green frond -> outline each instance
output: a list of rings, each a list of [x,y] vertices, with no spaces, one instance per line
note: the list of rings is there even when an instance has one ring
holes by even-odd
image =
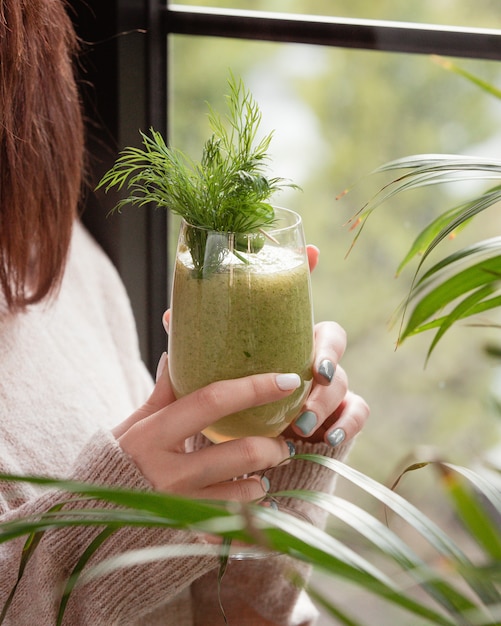
[[[186,529],[215,534],[225,539],[254,543],[312,564],[326,574],[350,583],[392,605],[431,624],[447,626],[495,626],[501,601],[499,570],[501,543],[495,517],[501,515],[501,497],[498,489],[486,475],[462,467],[436,461],[414,463],[405,469],[390,488],[337,460],[315,454],[297,455],[291,462],[305,461],[317,464],[343,477],[355,489],[360,488],[394,514],[407,526],[420,535],[435,558],[423,559],[408,541],[408,532],[400,533],[359,506],[341,497],[309,490],[292,490],[271,494],[276,500],[295,498],[321,508],[357,534],[371,550],[369,556],[340,540],[336,533],[330,534],[280,508],[276,510],[253,503],[243,504],[189,499],[165,493],[147,492],[36,477],[1,476],[2,480],[27,481],[72,493],[81,507],[68,509],[60,506],[44,513],[0,523],[0,543],[26,534],[28,538],[20,567],[19,577],[37,549],[38,542],[46,530],[82,526],[102,527],[102,531],[82,552],[62,593],[60,611],[61,620],[69,596],[77,586],[121,568],[167,559],[210,553],[224,557],[225,543],[220,553],[217,546],[156,545],[152,548],[129,551],[90,565],[90,558],[115,529],[129,527]],[[469,539],[474,542],[481,557],[470,558],[459,543],[417,507],[395,491],[405,475],[425,468],[437,471],[439,479],[436,483],[450,498],[451,507]],[[334,615],[343,612],[319,591],[314,591],[315,598]],[[116,507],[95,508],[97,500],[113,503]],[[343,623],[354,624],[348,615]]]
[[[401,324],[398,340],[399,344],[406,338],[427,330],[436,329],[436,334],[428,352],[427,359],[448,329],[458,321],[498,307],[499,303],[497,296],[492,297],[501,284],[501,262],[492,255],[500,249],[499,239],[495,238],[475,244],[446,257],[425,271],[425,264],[431,254],[446,238],[454,236],[468,225],[477,215],[501,201],[501,184],[500,182],[459,205],[443,211],[418,233],[397,269],[397,276],[417,255],[419,259],[411,281],[407,297],[400,308]],[[501,181],[501,159],[445,154],[418,154],[394,160],[375,169],[371,174],[395,173],[390,180],[373,195],[355,215],[358,229],[351,247],[355,244],[372,212],[392,198],[403,192],[438,184],[452,184],[466,181]],[[478,256],[489,256],[488,260],[477,261]],[[446,306],[450,310],[444,313]],[[470,265],[465,269],[465,262]]]

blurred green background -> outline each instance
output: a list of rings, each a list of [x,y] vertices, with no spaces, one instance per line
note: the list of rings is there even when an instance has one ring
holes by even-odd
[[[501,392],[499,361],[486,356],[485,347],[500,344],[498,329],[458,325],[444,337],[425,368],[425,358],[432,334],[424,334],[408,340],[395,351],[400,318],[394,315],[408,290],[415,263],[396,279],[395,271],[418,231],[438,212],[467,198],[473,189],[470,182],[404,194],[379,208],[369,220],[355,246],[347,257],[354,235],[348,222],[387,179],[369,173],[386,161],[415,153],[451,153],[499,156],[501,136],[501,103],[445,69],[428,56],[172,35],[169,49],[171,96],[169,116],[170,143],[198,160],[209,131],[206,102],[223,112],[229,70],[242,78],[262,109],[262,134],[274,129],[271,171],[302,186],[303,192],[287,192],[275,198],[275,203],[297,210],[303,217],[307,240],[321,248],[320,264],[312,276],[316,320],[335,319],[346,328],[349,342],[342,364],[348,373],[351,387],[371,404],[371,418],[350,455],[350,464],[387,485],[412,458],[425,460],[434,456],[473,467],[489,452],[496,454],[501,432],[498,396]],[[275,1],[196,2],[206,6],[219,6],[496,28],[501,28],[499,1],[455,2],[441,0],[414,2],[380,1]],[[406,481],[400,492],[438,519],[449,524],[447,508],[427,471]],[[450,248],[499,233],[500,218],[496,206],[444,246]],[[492,61],[456,60],[461,66],[500,87],[501,65]],[[349,498],[370,507],[362,494],[348,493]],[[347,186],[354,188],[340,200],[335,199]],[[492,314],[488,322],[499,324]]]

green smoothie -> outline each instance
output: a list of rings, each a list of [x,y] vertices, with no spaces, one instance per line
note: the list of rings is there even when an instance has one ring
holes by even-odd
[[[175,395],[180,397],[216,380],[236,378],[256,373],[277,372],[296,372],[302,377],[303,385],[285,399],[224,417],[203,432],[214,443],[251,435],[276,436],[296,417],[310,388],[312,380],[313,326],[308,263],[304,254],[298,254],[295,250],[266,244],[258,253],[247,255],[248,263],[228,251],[217,270],[202,278],[196,277],[189,250],[178,250],[173,286],[169,342],[169,368]]]

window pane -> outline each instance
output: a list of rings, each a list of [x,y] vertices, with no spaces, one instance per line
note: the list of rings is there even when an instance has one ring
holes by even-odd
[[[273,172],[302,185],[303,192],[287,192],[275,200],[302,213],[308,241],[321,248],[320,264],[313,277],[316,320],[335,319],[347,329],[350,343],[344,362],[353,388],[369,399],[374,416],[351,456],[352,463],[384,481],[416,444],[434,444],[456,462],[467,462],[498,438],[497,419],[487,407],[485,399],[493,395],[493,375],[482,351],[485,341],[496,338],[487,331],[462,327],[451,330],[440,343],[426,370],[423,366],[431,335],[413,337],[394,352],[399,322],[389,331],[387,322],[405,297],[413,269],[394,279],[396,269],[420,227],[441,210],[465,198],[470,186],[412,192],[379,209],[369,221],[352,253],[345,258],[354,236],[346,224],[383,181],[366,175],[385,161],[411,154],[432,152],[498,155],[501,104],[455,74],[446,71],[430,57],[316,47],[176,36],[171,38],[170,99],[171,143],[198,160],[209,133],[206,102],[223,111],[230,60],[233,73],[241,76],[256,98],[263,114],[262,131],[275,130],[272,152]],[[454,246],[492,235],[492,214],[444,245],[452,250]],[[462,66],[493,82],[499,77],[499,63],[461,60]],[[335,199],[342,190],[356,182],[354,190],[340,202]]]
[[[381,0],[377,2],[373,0],[230,0],[180,0],[177,4],[248,10],[259,10],[277,12],[310,14],[330,16],[411,22],[486,28],[501,28],[501,17],[498,0],[478,0],[474,2],[468,0],[422,0],[413,2],[398,0]]]
[[[349,457],[350,464],[385,484],[414,459],[425,460],[431,447],[452,462],[473,466],[485,451],[499,446],[500,368],[485,355],[486,345],[499,346],[499,330],[456,326],[442,339],[426,368],[424,362],[433,335],[425,334],[409,339],[395,351],[400,318],[395,312],[405,299],[416,263],[395,280],[396,269],[420,228],[445,209],[466,201],[474,189],[471,183],[404,194],[376,210],[348,257],[354,234],[348,222],[385,181],[368,174],[376,167],[392,159],[416,153],[455,153],[499,157],[501,103],[426,56],[180,36],[171,36],[169,114],[171,143],[197,160],[209,133],[206,102],[223,111],[229,68],[244,79],[259,104],[263,115],[262,131],[276,130],[271,152],[273,173],[302,185],[302,193],[285,193],[275,201],[298,211],[303,217],[307,240],[321,248],[320,262],[312,277],[316,321],[335,319],[348,331],[348,349],[342,362],[349,375],[351,388],[365,396],[371,405],[372,417]],[[334,15],[492,27],[501,25],[494,2],[479,0],[471,10],[469,1],[400,2],[252,2],[219,2],[217,6],[284,11],[305,11]],[[361,604],[359,590],[339,582],[338,599],[343,596],[346,610],[366,621],[416,626],[416,619],[398,613],[393,621],[388,604],[382,607],[366,596]],[[402,492],[445,528],[450,528],[449,514],[429,472],[412,479],[411,489]],[[498,233],[499,227],[495,210],[491,209],[442,247],[441,255]],[[461,67],[501,87],[499,62],[460,60]],[[347,497],[368,509],[373,504],[351,490]],[[342,200],[335,200],[341,191],[355,185]],[[176,237],[177,225],[173,219],[172,238]],[[499,316],[491,315],[490,322],[499,324]]]

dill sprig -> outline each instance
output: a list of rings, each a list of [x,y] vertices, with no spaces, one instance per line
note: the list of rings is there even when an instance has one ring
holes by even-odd
[[[274,211],[269,201],[270,197],[285,186],[298,188],[281,178],[266,176],[269,146],[274,132],[257,141],[257,135],[262,115],[256,102],[241,80],[236,81],[232,75],[228,81],[230,91],[226,98],[228,112],[223,120],[209,105],[209,123],[213,133],[204,146],[200,162],[195,162],[179,150],[167,146],[160,133],[150,128],[150,136],[141,132],[143,148],[127,147],[120,154],[114,166],[104,176],[98,185],[107,191],[112,187],[129,189],[129,194],[118,202],[115,208],[119,210],[127,204],[142,206],[151,202],[168,209],[184,218],[191,225],[222,232],[250,233],[274,222]]]

